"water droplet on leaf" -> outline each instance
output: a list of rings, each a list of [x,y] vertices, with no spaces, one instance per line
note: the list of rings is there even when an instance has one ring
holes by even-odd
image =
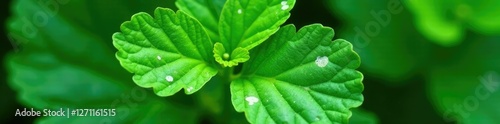
[[[166,81],[171,82],[173,82],[174,78],[170,75],[168,75],[165,77]]]
[[[329,62],[328,57],[325,56],[319,57],[319,55],[315,61],[316,65],[319,67],[325,67]]]
[[[281,9],[284,10],[288,9],[289,7],[288,3],[286,2],[288,1],[282,1],[281,4],[282,5]]]
[[[249,103],[247,104],[252,105],[259,101],[260,100],[256,97],[252,96],[249,96],[244,99]]]

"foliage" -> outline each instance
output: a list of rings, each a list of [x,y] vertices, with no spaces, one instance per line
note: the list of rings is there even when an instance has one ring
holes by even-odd
[[[448,46],[458,45],[460,42],[464,40],[465,29],[469,29],[475,32],[489,35],[496,34],[500,34],[500,16],[499,18],[500,10],[498,7],[500,3],[499,1],[482,0],[476,1],[465,1],[461,0],[459,1],[449,0],[436,2],[425,0],[416,1],[410,0],[406,0],[405,2],[408,8],[415,16],[415,22],[419,31],[426,37],[432,41],[441,45]]]
[[[354,52],[350,43],[343,39],[332,40],[334,34],[333,29],[319,24],[304,26],[297,31],[294,25],[281,26],[290,16],[290,12],[295,4],[295,0],[281,1],[235,0],[193,1],[181,0],[163,3],[138,1],[110,1],[104,2],[91,0],[50,1],[53,9],[33,0],[17,0],[13,6],[14,15],[8,22],[8,29],[16,41],[22,43],[22,51],[9,54],[6,58],[6,64],[9,75],[8,81],[12,88],[19,92],[19,100],[26,105],[39,110],[63,108],[115,108],[119,115],[114,117],[42,117],[36,120],[40,123],[100,123],[104,122],[121,123],[198,123],[209,115],[213,123],[247,123],[232,107],[238,112],[244,112],[249,123],[347,123],[352,114],[350,109],[360,106],[363,101],[362,73],[355,70],[360,64],[359,56]],[[46,14],[46,21],[33,15]],[[175,94],[182,89],[189,95]],[[128,22],[118,25],[136,12]],[[153,88],[152,92],[140,87]],[[152,16],[146,12],[154,9]],[[113,33],[120,26],[121,32]],[[174,4],[180,9],[174,12]],[[109,41],[111,35],[114,42]],[[232,106],[224,102],[232,102]],[[157,96],[170,96],[165,98]]]
[[[346,25],[340,31],[340,35],[353,43],[355,51],[359,52],[362,61],[361,70],[366,70],[366,75],[373,75],[384,80],[385,84],[395,86],[406,85],[408,78],[422,76],[426,79],[424,83],[430,101],[446,122],[454,122],[470,124],[483,123],[500,123],[499,119],[492,116],[497,115],[500,109],[492,104],[498,103],[498,76],[500,69],[498,65],[498,49],[500,45],[498,33],[498,13],[498,1],[425,1],[412,1],[384,0],[374,1],[362,0],[360,1],[328,1],[332,14],[342,16]],[[353,8],[349,6],[358,6],[358,8]]]
[[[295,1],[279,1],[227,0],[221,10],[220,17],[215,14],[206,21],[199,22],[202,18],[196,16],[208,16],[197,14],[197,10],[219,10],[217,9],[208,9],[210,4],[204,6],[196,2],[196,7],[180,1],[177,5],[194,15],[189,16],[182,9],[176,12],[167,8],[157,8],[154,13],[154,17],[144,13],[135,14],[130,21],[123,23],[121,27],[122,32],[113,34],[114,45],[118,49],[117,58],[125,69],[135,74],[133,78],[138,85],[147,88],[152,87],[157,95],[169,97],[183,88],[186,94],[190,94],[200,90],[209,79],[218,73],[224,79],[231,84],[231,98],[236,111],[246,112],[246,116],[250,123],[331,123],[335,122],[346,123],[351,115],[349,109],[361,105],[363,98],[361,94],[363,87],[361,83],[362,75],[354,69],[358,67],[360,62],[350,43],[344,40],[330,41],[333,36],[333,30],[318,24],[303,27],[296,34],[294,25],[278,28],[290,15],[288,11],[294,6]],[[234,67],[240,63],[245,63],[239,73],[235,73]],[[218,17],[218,29],[209,28]],[[209,35],[219,31],[219,36]],[[216,83],[226,84],[222,81]]]

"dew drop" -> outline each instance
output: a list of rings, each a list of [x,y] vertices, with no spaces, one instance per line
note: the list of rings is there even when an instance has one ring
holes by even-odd
[[[281,9],[283,10],[287,10],[289,7],[288,3],[286,2],[288,1],[282,1],[281,4],[282,5]]]
[[[244,99],[248,102],[249,105],[253,105],[260,100],[256,97],[252,96],[249,96]]]
[[[239,14],[243,13],[242,12],[242,9],[238,9],[237,12]]]
[[[193,87],[189,87],[188,89],[187,87],[187,92],[191,92],[194,88]]]
[[[325,67],[329,62],[328,57],[325,56],[319,57],[319,55],[315,61],[316,65],[319,67]]]
[[[157,56],[158,61],[159,60],[162,60],[162,57],[161,56]]]
[[[230,56],[228,53],[224,53],[223,55],[223,59],[226,60],[228,60]]]
[[[170,75],[168,75],[165,77],[166,81],[171,82],[175,81],[174,80],[174,78]]]

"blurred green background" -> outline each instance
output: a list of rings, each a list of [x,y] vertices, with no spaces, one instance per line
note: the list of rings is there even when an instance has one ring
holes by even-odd
[[[298,0],[286,24],[294,24],[298,27],[314,23],[319,23],[334,28],[337,38],[346,39],[352,43],[356,52],[361,56],[362,64],[359,70],[364,73],[365,100],[362,106],[354,111],[351,123],[364,124],[370,123],[393,124],[434,124],[455,123],[478,124],[500,124],[500,95],[498,86],[500,79],[500,2],[491,0],[462,1],[446,0],[435,2],[430,0],[410,1],[388,0]],[[57,9],[53,6],[47,10],[35,0],[14,0],[2,2],[1,7],[2,40],[0,52],[3,58],[0,74],[1,84],[0,123],[31,123],[35,122],[48,123],[62,122],[85,123],[103,122],[102,120],[123,123],[246,123],[242,113],[236,113],[229,100],[228,87],[218,87],[216,79],[210,82],[199,92],[189,96],[179,93],[173,97],[163,98],[155,96],[149,89],[138,88],[131,80],[131,75],[121,68],[114,57],[116,49],[112,46],[111,34],[119,31],[119,25],[123,22],[129,20],[132,14],[142,11],[150,13],[157,7],[175,7],[172,0],[125,0],[104,0],[40,0],[43,2],[56,3]],[[53,117],[40,118],[30,117],[14,117],[15,110],[25,108],[61,108],[116,108],[121,112],[127,112],[126,116],[110,118],[75,117],[70,119]],[[26,23],[34,27],[36,34],[26,33]],[[46,21],[40,14],[46,13]]]

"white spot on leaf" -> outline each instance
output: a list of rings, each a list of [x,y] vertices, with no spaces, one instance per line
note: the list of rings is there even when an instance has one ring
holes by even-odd
[[[166,81],[171,82],[175,81],[174,80],[174,78],[170,75],[168,75],[165,77]]]
[[[256,97],[252,96],[249,96],[244,99],[248,102],[249,105],[253,105],[260,100]]]
[[[159,60],[162,60],[161,56],[157,56],[158,61]]]
[[[311,89],[308,87],[304,87],[305,90],[309,91]]]
[[[237,12],[239,14],[243,13],[242,12],[242,9],[238,9]]]
[[[315,61],[316,65],[319,67],[325,67],[329,62],[329,61],[328,57],[325,56],[319,57],[319,55]]]
[[[288,1],[282,1],[281,4],[282,5],[281,9],[283,10],[287,10],[289,7],[288,3],[286,2]]]
[[[187,87],[187,92],[191,92],[194,88],[193,87],[189,87],[188,89]]]

